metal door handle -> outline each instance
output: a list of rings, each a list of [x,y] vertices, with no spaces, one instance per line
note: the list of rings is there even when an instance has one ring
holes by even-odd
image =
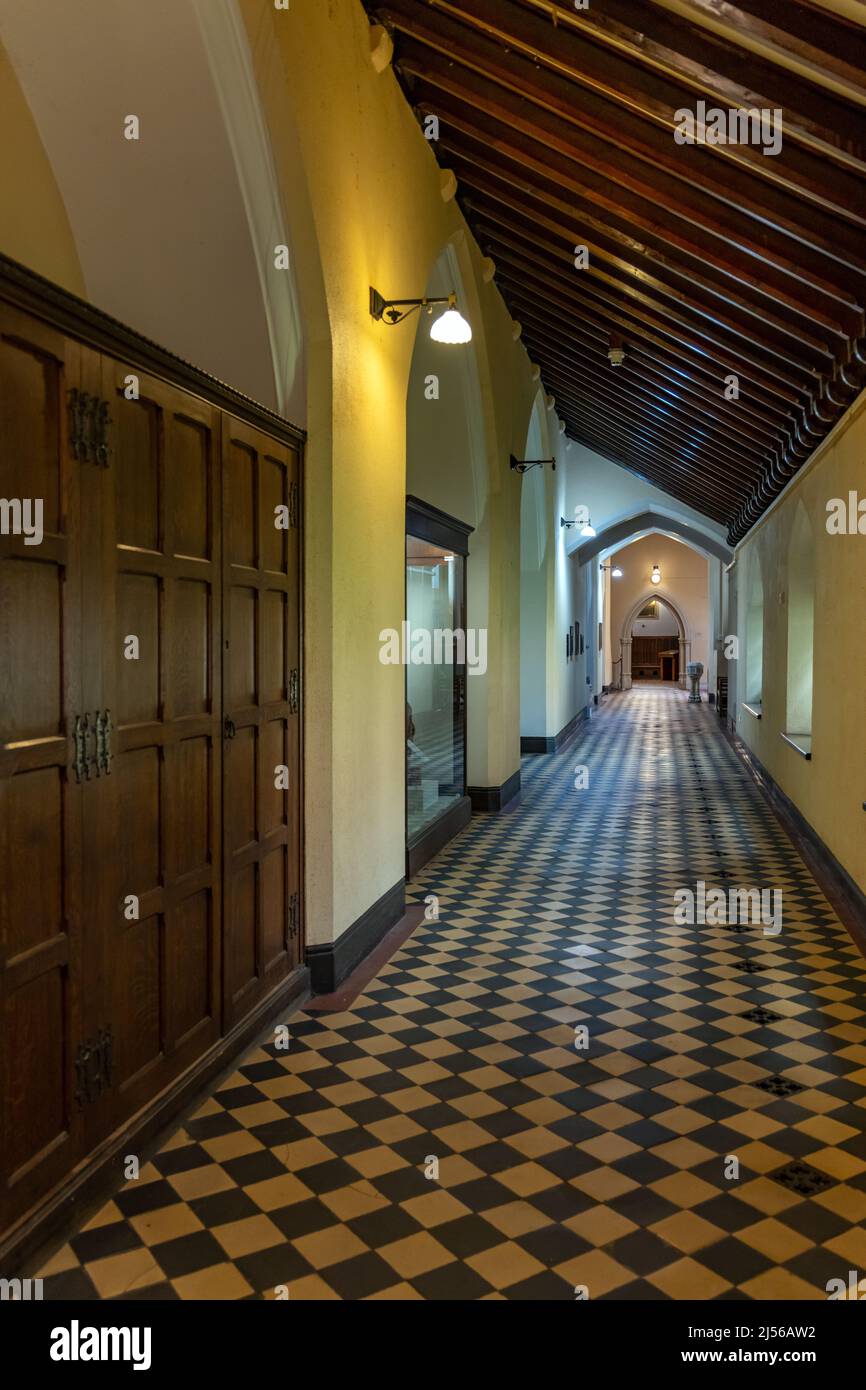
[[[235,723],[229,716],[225,716],[224,721],[224,735],[226,739],[233,739],[237,732]]]

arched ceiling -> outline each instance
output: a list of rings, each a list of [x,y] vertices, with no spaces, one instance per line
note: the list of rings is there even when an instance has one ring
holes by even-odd
[[[811,0],[592,0],[584,10],[565,0],[364,0],[367,11],[394,34],[397,75],[419,116],[438,115],[437,158],[458,175],[460,203],[480,245],[497,262],[497,281],[571,436],[726,526],[731,544],[741,539],[838,420],[866,380],[866,176],[866,29],[834,7]],[[783,110],[783,146],[774,156],[748,144],[676,144],[675,113],[702,100],[710,107]],[[611,332],[621,336],[628,356],[616,371],[606,360]],[[575,270],[574,247],[589,247],[589,267]],[[739,400],[725,399],[725,377],[738,376]]]
[[[46,7],[27,0],[0,0],[0,32],[38,129],[67,211],[91,303],[274,409],[289,408],[299,416],[300,392],[287,400],[295,377],[288,353],[298,345],[270,334],[253,217],[225,120],[235,114],[217,88],[210,60],[221,35],[213,29],[218,16],[231,17],[231,0],[211,0],[208,11],[186,0],[82,0]],[[140,117],[140,140],[124,139],[124,120],[130,114]],[[271,205],[263,209],[273,235],[267,249],[271,265],[278,233]],[[212,24],[206,47],[196,9]],[[250,165],[249,141],[240,152]],[[217,76],[239,79],[230,68]]]
[[[705,555],[711,555],[728,565],[733,559],[733,554],[720,541],[674,517],[648,510],[608,526],[594,537],[586,540],[574,551],[582,565],[602,552],[608,553],[618,546],[648,534],[656,533],[680,539]]]

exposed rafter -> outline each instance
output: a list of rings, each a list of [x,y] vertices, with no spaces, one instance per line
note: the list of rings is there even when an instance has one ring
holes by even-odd
[[[438,116],[437,156],[458,178],[458,198],[479,243],[496,264],[498,283],[571,436],[726,525],[730,542],[739,541],[823,439],[866,381],[866,29],[809,0],[738,0],[595,0],[583,11],[562,0],[364,0],[370,15],[394,34],[396,72],[418,116]],[[678,144],[678,113],[701,101],[709,108],[782,110],[783,142],[776,155],[750,143]],[[626,364],[613,370],[606,355],[612,332],[626,345]],[[726,378],[737,377],[738,399],[726,399]],[[587,266],[575,267],[575,247],[588,248]]]

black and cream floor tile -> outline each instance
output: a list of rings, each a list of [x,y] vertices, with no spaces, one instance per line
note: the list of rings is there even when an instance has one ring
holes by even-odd
[[[424,921],[346,1012],[297,1015],[288,1052],[258,1046],[149,1163],[42,1269],[46,1298],[572,1299],[580,1286],[594,1299],[823,1299],[828,1280],[866,1269],[866,963],[724,738],[710,709],[690,707],[678,688],[639,688],[608,701],[567,752],[524,762],[522,802],[511,812],[475,820],[411,885],[413,898],[438,897],[439,921]],[[783,928],[675,925],[674,892],[702,880],[709,886],[778,888],[783,893]],[[588,787],[575,789],[577,764],[588,768]]]

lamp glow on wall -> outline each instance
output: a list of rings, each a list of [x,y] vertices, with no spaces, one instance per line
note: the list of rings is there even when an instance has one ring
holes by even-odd
[[[458,310],[456,293],[452,292],[447,297],[441,297],[387,301],[375,288],[370,286],[370,313],[375,320],[385,322],[389,327],[400,323],[416,310],[421,310],[431,315],[435,306],[444,305],[448,306],[442,314],[435,318],[430,327],[430,337],[435,341],[450,345],[469,343],[472,338],[471,326]]]
[[[651,575],[651,583],[658,585],[661,581],[661,576],[658,564],[654,564]]]

